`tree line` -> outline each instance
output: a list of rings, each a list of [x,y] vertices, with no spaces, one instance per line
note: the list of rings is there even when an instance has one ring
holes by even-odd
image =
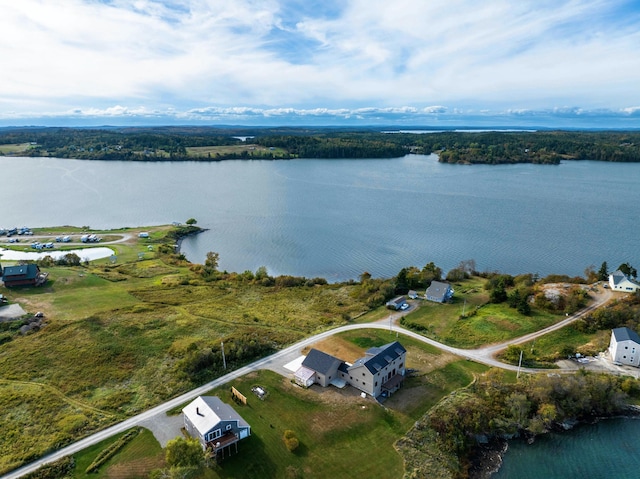
[[[212,160],[264,158],[386,158],[399,157],[409,153],[427,154],[438,153],[440,162],[450,163],[483,164],[520,163],[556,164],[563,160],[590,160],[620,162],[640,162],[640,131],[589,131],[461,132],[449,131],[426,134],[388,133],[367,129],[315,128],[228,128],[206,127],[148,127],[143,128],[28,128],[0,129],[0,144],[30,144],[29,148],[20,154],[26,156],[48,156],[64,158],[115,160]],[[187,148],[241,145],[240,135],[251,137],[254,144],[268,148],[279,149],[278,153],[250,151],[216,153],[206,157],[199,157],[189,154]]]

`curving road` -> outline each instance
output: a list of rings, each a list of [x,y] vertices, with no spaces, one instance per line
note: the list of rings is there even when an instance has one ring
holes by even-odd
[[[397,325],[398,319],[416,309],[413,307],[401,313],[394,313],[382,320],[373,323],[353,324],[326,331],[305,339],[271,355],[227,374],[151,409],[76,442],[68,446],[8,473],[1,479],[15,479],[34,471],[43,465],[80,451],[103,440],[140,424],[190,401],[214,388],[221,386],[250,372],[261,369],[268,369],[286,375],[291,373],[283,367],[284,365],[299,357],[303,348],[341,332],[360,329],[385,329],[402,334],[456,355],[491,366],[515,371],[519,367],[506,364],[494,359],[494,355],[510,345],[527,342],[563,327],[605,304],[612,296],[611,290],[604,290],[604,294],[599,292],[593,304],[560,322],[536,332],[498,344],[471,350],[448,346]],[[547,371],[533,369],[521,368],[522,371],[534,372]]]

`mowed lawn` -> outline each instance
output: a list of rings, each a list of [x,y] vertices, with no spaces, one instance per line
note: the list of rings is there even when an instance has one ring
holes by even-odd
[[[362,398],[357,389],[350,387],[340,390],[334,387],[322,388],[316,385],[304,390],[287,378],[270,371],[257,371],[210,392],[233,406],[252,428],[251,437],[238,443],[238,453],[233,449],[219,465],[205,471],[199,477],[204,479],[251,478],[281,478],[371,477],[402,478],[404,471],[402,458],[395,450],[394,443],[405,434],[426,411],[452,391],[470,384],[475,376],[486,371],[486,367],[445,353],[410,338],[379,330],[360,330],[340,334],[318,343],[314,347],[349,360],[363,355],[367,348],[399,340],[408,350],[407,363],[410,373],[403,387],[382,405],[370,397]],[[122,471],[134,463],[127,448],[138,448],[141,441],[149,451],[149,439],[140,435],[103,467],[95,477],[117,477],[121,479],[146,476],[138,469],[139,476],[114,475],[115,471]],[[94,447],[78,456],[77,478],[89,477],[80,473],[102,449]],[[284,446],[283,435],[285,430],[293,430],[300,442],[299,448],[292,453]],[[247,405],[235,404],[229,391],[232,385],[248,398]],[[149,452],[146,461],[158,468],[163,456]],[[262,401],[251,390],[256,385],[268,392]]]
[[[279,148],[270,149],[270,148],[254,144],[243,143],[238,145],[214,146],[190,147],[186,148],[188,155],[193,157],[206,158],[214,157],[218,155],[222,156],[232,154],[241,154],[244,152],[254,155],[261,156],[274,156],[278,157],[286,154],[286,150]]]
[[[474,277],[469,280],[454,284],[455,293],[451,303],[442,304],[422,300],[420,308],[406,316],[403,324],[408,327],[413,327],[429,337],[449,345],[464,348],[474,348],[489,344],[505,341],[546,327],[560,320],[562,316],[553,314],[534,308],[528,317],[509,307],[506,303],[496,304],[486,304],[490,296],[484,288],[485,279]],[[467,314],[476,310],[475,314],[465,319],[460,319],[463,312]]]

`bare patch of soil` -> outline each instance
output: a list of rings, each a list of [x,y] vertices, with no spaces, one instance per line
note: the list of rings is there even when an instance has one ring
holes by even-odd
[[[347,362],[352,363],[363,356],[364,352],[361,348],[347,340],[334,336],[318,342],[306,348],[301,353],[307,355],[311,347],[334,356]]]
[[[109,467],[106,472],[106,477],[110,479],[131,479],[146,478],[151,470],[164,467],[165,463],[162,455],[161,454],[155,457],[150,457],[142,458],[122,463],[115,464]]]

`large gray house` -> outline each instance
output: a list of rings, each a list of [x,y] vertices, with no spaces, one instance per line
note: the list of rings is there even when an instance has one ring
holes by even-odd
[[[452,297],[454,292],[450,285],[450,284],[437,281],[432,281],[429,287],[426,291],[425,296],[427,300],[442,303],[449,300]]]
[[[403,383],[406,369],[406,349],[397,341],[378,347],[370,348],[365,352],[365,356],[350,364],[313,348],[294,376],[300,385],[308,386],[316,382],[324,387],[333,384],[340,386],[340,382],[346,383],[373,397],[386,396],[391,394],[399,389]]]
[[[215,396],[199,396],[182,410],[184,418],[184,427],[191,437],[198,439],[204,450],[208,450],[215,456],[225,448],[234,444],[237,452],[237,442],[249,436],[251,432],[249,424],[231,407]]]
[[[324,387],[328,386],[337,376],[338,369],[343,361],[331,355],[315,349],[311,349],[302,363],[302,366],[296,374],[296,381],[303,386],[309,386],[310,384],[317,383]],[[306,382],[303,384],[297,379],[299,378]]]

